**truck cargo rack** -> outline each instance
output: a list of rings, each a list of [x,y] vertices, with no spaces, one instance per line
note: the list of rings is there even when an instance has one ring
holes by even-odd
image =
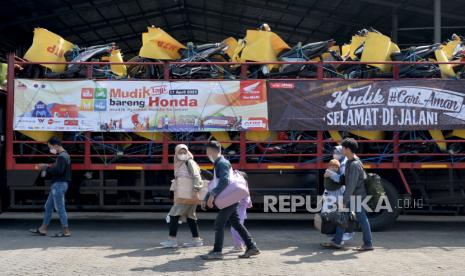
[[[129,134],[131,141],[119,139],[115,135],[112,140],[107,140],[108,132],[84,132],[70,134],[64,140],[64,147],[70,152],[73,162],[73,171],[94,172],[92,179],[82,179],[82,184],[95,179],[94,183],[83,184],[80,191],[86,194],[95,194],[98,199],[98,206],[81,204],[75,208],[116,209],[114,208],[145,209],[149,205],[164,201],[164,199],[147,199],[146,191],[157,191],[162,188],[155,185],[146,185],[147,171],[168,171],[172,169],[172,160],[175,146],[180,143],[199,148],[193,152],[200,162],[201,168],[210,169],[211,165],[199,146],[206,143],[207,139],[194,140],[194,135],[179,134],[169,135],[164,132],[162,141],[153,141]],[[465,170],[465,140],[456,138],[440,140],[429,137],[423,131],[385,131],[385,139],[364,139],[354,134],[361,146],[362,152],[358,155],[363,160],[367,169],[386,172],[390,181],[396,182],[402,194],[412,194],[412,187],[418,186],[414,178],[415,170],[442,170],[451,178],[464,177],[462,172],[455,175],[454,170]],[[251,141],[246,139],[246,132],[237,132],[234,141],[219,141],[232,144],[231,149],[224,152],[235,168],[246,171],[272,172],[322,170],[326,169],[326,163],[331,157],[331,148],[337,144],[328,131],[311,130],[303,132],[288,131],[289,135],[295,137],[299,134],[304,137],[299,140]],[[410,64],[425,64],[425,62],[365,62],[319,61],[315,62],[247,62],[243,63],[217,62],[187,63],[190,65],[199,64],[224,66],[235,65],[241,69],[237,79],[248,79],[248,67],[266,64],[311,64],[317,67],[316,78],[300,79],[311,82],[317,80],[380,81],[405,79],[399,76],[399,66]],[[33,171],[35,164],[50,161],[52,156],[46,153],[48,147],[42,142],[33,141],[13,130],[13,116],[15,67],[45,63],[24,61],[11,54],[8,57],[8,64],[6,144],[6,167],[10,178],[19,171]],[[339,77],[325,77],[325,65],[336,65],[343,64],[388,64],[393,66],[392,78],[346,79]],[[18,202],[16,198],[18,193],[47,190],[43,185],[25,185],[9,179],[10,200],[12,209],[26,209],[42,207],[32,200],[30,204]],[[113,171],[136,171],[139,175],[138,182],[133,185],[120,186],[110,182]],[[135,192],[136,204],[130,205],[119,204],[117,199],[110,204],[105,203],[106,196],[112,196],[121,191]],[[142,64],[163,67],[163,81],[200,81],[204,79],[182,79],[172,78],[169,73],[169,65],[186,63],[165,61]],[[269,147],[282,145],[301,145],[301,152],[267,152]],[[94,79],[92,75],[92,66],[111,65],[107,62],[82,62],[88,69],[87,79]],[[453,143],[463,150],[458,152],[440,151],[437,146],[440,142],[447,147]],[[463,190],[463,186],[451,181],[453,185],[450,191]],[[461,62],[430,62],[434,64],[465,64]],[[411,150],[415,145],[424,145],[423,150]],[[259,153],[256,144],[261,144],[266,150]],[[125,150],[120,145],[131,144]],[[426,83],[430,79],[420,79]],[[285,80],[285,78],[267,80]],[[115,64],[132,64],[127,62]],[[408,136],[413,139],[403,139]]]

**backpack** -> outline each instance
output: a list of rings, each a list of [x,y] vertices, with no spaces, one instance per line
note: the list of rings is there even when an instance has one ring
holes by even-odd
[[[366,178],[364,181],[365,186],[367,194],[367,195],[371,195],[372,197],[368,203],[368,206],[373,210],[375,209],[377,205],[379,200],[381,197],[386,195],[383,185],[381,181],[381,177],[377,174],[373,173],[366,173]]]

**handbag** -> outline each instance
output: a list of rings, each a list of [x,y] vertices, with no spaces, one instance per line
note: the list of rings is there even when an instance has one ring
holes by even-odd
[[[336,211],[334,212],[326,213],[327,215],[327,219],[342,228],[347,232],[353,232],[357,229],[358,223],[357,224],[355,213],[351,211],[352,212],[340,212]]]
[[[244,178],[239,172],[234,170],[231,167],[229,175],[229,182],[227,186],[215,197],[214,203],[217,208],[223,209],[237,203],[250,195],[249,192],[246,180]],[[218,184],[218,178],[216,177],[216,173],[214,173],[214,178],[210,182],[208,186],[208,191],[211,192]]]
[[[333,222],[329,220],[328,215],[330,213],[326,213],[324,212],[322,213],[318,213],[314,215],[314,225],[317,230],[323,234],[335,234],[337,225]]]
[[[176,184],[176,188],[174,191],[174,202],[179,204],[200,205],[203,200],[208,192],[208,181],[202,180],[203,182],[202,188],[198,192],[200,197],[196,198],[195,195],[195,191],[192,186],[186,185],[185,181],[189,181],[189,185],[193,181],[190,179],[182,178],[178,178],[177,181],[173,181],[176,183],[177,182],[180,184]]]
[[[200,204],[208,192],[208,181],[202,180],[203,184],[201,189],[199,191],[199,198],[195,197],[195,190],[193,186],[193,179],[191,178],[179,177],[172,181],[172,186],[171,184],[170,190],[174,191],[174,202],[179,204],[183,204],[196,205]],[[185,166],[188,166],[187,161]],[[192,173],[189,169],[189,173],[192,174]]]

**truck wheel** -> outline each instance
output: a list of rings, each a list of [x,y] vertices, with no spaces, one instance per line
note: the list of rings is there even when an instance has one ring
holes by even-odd
[[[400,208],[398,208],[398,203],[399,195],[397,189],[391,183],[384,179],[381,179],[383,185],[390,204],[392,208],[392,212],[384,209],[379,212],[375,213],[368,214],[368,216],[371,228],[374,231],[381,231],[386,229],[393,225],[398,217],[400,212]]]

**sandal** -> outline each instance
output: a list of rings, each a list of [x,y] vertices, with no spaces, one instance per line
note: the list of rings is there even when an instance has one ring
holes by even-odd
[[[42,236],[46,236],[47,234],[48,233],[44,233],[39,230],[39,228],[35,229],[29,229],[29,232],[36,235]]]
[[[371,251],[375,249],[371,246],[366,246],[364,245],[356,248],[354,248],[354,251],[363,252],[367,251]]]
[[[67,237],[71,237],[71,234],[64,234],[63,232],[59,232],[59,233],[54,234],[52,237],[60,238]]]

